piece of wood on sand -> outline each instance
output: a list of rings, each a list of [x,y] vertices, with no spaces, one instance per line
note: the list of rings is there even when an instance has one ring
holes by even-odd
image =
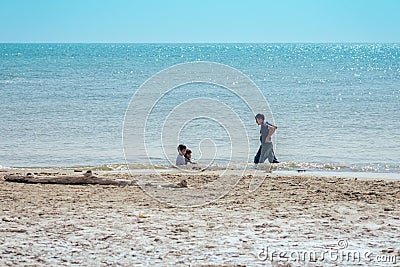
[[[92,175],[90,171],[81,176],[36,176],[29,173],[25,176],[17,175],[8,175],[4,176],[5,181],[10,182],[28,183],[53,184],[79,185],[87,185],[91,184],[106,185],[125,186],[136,185],[135,181],[123,180],[114,180],[110,179],[102,178]]]

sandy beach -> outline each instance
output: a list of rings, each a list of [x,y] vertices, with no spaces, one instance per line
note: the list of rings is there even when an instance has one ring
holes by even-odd
[[[29,184],[6,182],[2,179],[0,183],[1,209],[0,240],[0,266],[46,266],[74,265],[93,266],[293,266],[358,266],[397,265],[400,259],[400,181],[391,180],[327,178],[303,176],[284,176],[264,173],[266,180],[256,192],[248,192],[249,176],[244,175],[235,188],[224,197],[206,206],[191,208],[177,208],[160,203],[149,196],[136,186]],[[187,180],[189,188],[208,180],[219,172],[206,171],[200,174],[188,174],[172,170],[164,174],[172,181]],[[96,172],[100,176],[115,179],[131,179],[152,174],[138,172],[132,177],[127,173]],[[2,177],[16,170],[0,172]],[[55,169],[50,171],[62,173],[62,170]]]
[[[400,266],[400,30],[400,1],[177,1],[76,1],[16,1],[0,1],[0,94],[0,267],[117,266],[229,267],[258,266],[286,267],[365,266]]]

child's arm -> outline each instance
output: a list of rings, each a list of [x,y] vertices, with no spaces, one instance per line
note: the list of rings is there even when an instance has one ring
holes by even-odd
[[[277,126],[272,124],[268,122],[267,121],[267,125],[275,128],[275,129],[279,128]]]
[[[273,126],[269,125],[268,124],[268,128],[269,132],[266,138],[266,142],[271,142],[271,137],[274,133],[275,132],[277,127],[272,125]]]

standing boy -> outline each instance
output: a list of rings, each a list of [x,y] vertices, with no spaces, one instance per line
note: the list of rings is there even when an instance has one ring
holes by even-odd
[[[254,159],[254,163],[257,164],[259,163],[259,161],[261,153],[262,145],[260,144],[259,148],[256,155],[255,155]],[[273,157],[274,156],[272,164],[273,163],[279,163],[279,161],[278,161],[274,152],[274,150],[272,150]],[[276,131],[277,127],[278,126],[273,125],[268,122],[266,122],[266,124],[275,128]],[[260,135],[260,141],[262,144],[262,138]]]
[[[273,126],[266,123],[265,122],[265,118],[263,114],[257,114],[255,117],[256,123],[261,126],[260,135],[261,133],[261,139],[260,137],[261,145],[261,150],[260,157],[258,161],[259,163],[263,163],[267,158],[271,164],[274,160],[273,147],[271,139],[271,137],[274,133],[276,129],[277,128]]]

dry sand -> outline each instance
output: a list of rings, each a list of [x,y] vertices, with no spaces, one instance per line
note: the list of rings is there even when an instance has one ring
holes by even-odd
[[[162,204],[150,197],[136,186],[119,187],[115,186],[87,185],[25,184],[0,181],[1,220],[0,229],[0,266],[58,266],[62,265],[111,266],[204,266],[212,265],[235,266],[239,265],[250,266],[375,266],[379,265],[394,266],[400,264],[400,181],[305,177],[301,176],[286,177],[264,173],[268,177],[256,192],[249,193],[249,177],[245,176],[231,192],[214,203],[197,208],[176,208]],[[171,181],[187,180],[190,187],[212,179],[219,173],[207,172],[199,174],[183,174],[172,171],[165,175]],[[103,173],[102,176],[123,179],[133,179],[126,173]],[[349,252],[357,254],[360,258],[349,257]],[[137,173],[136,176],[152,176],[145,173]],[[300,258],[305,252],[306,259]]]

